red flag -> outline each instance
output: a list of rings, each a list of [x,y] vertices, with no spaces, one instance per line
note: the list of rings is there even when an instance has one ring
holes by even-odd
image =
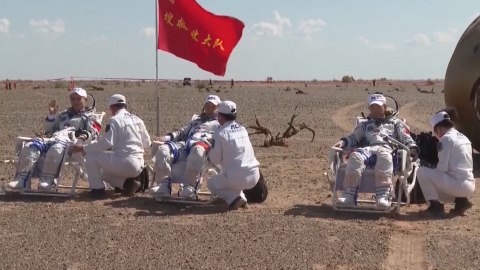
[[[216,15],[204,9],[194,0],[158,0],[158,49],[172,54],[178,57],[197,64],[199,68],[219,76],[224,76],[228,60],[231,53],[241,38],[245,26],[243,22],[233,17]]]

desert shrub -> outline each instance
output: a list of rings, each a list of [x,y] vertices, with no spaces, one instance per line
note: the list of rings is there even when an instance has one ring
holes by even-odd
[[[201,90],[205,88],[206,88],[207,84],[205,81],[197,81],[195,84],[195,88],[199,89],[197,90]]]
[[[427,84],[428,85],[434,85],[435,84],[434,81],[429,78],[429,80],[428,78],[426,82]]]
[[[56,89],[67,88],[67,83],[63,81],[56,81],[54,84],[54,88]]]
[[[355,78],[354,80],[353,76],[346,75],[342,77],[342,82],[347,83],[351,83],[355,81]]]
[[[380,78],[379,81],[387,81],[387,78],[383,77],[384,78]]]
[[[98,83],[101,85],[108,85],[108,82],[107,81],[103,81],[103,80]]]

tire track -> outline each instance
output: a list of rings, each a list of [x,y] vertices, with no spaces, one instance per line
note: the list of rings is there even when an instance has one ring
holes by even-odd
[[[426,238],[425,231],[414,225],[402,222],[396,222],[394,226],[394,231],[392,236],[389,241],[389,252],[384,270],[429,270],[431,269],[426,261],[425,251],[426,249]]]
[[[352,132],[354,123],[348,123],[347,119],[352,116],[349,114],[352,110],[365,104],[365,102],[359,102],[354,104],[353,104],[342,108],[334,112],[331,118],[334,123],[342,129],[347,132]]]
[[[399,108],[399,118],[404,118],[406,119],[406,123],[411,129],[412,127],[415,129],[419,131],[424,131],[422,132],[429,131],[431,128],[429,126],[417,120],[413,113],[413,107],[417,104],[417,100],[406,104]]]
[[[402,222],[396,222],[393,226],[394,228],[393,233],[389,241],[389,252],[384,269],[389,270],[430,270],[426,262],[425,252],[426,246],[426,237],[424,233],[421,229],[417,228],[410,224]],[[347,119],[351,116],[350,112],[354,109],[366,103],[360,102],[342,108],[334,112],[331,118],[335,124],[347,132],[351,132],[353,127],[353,123],[349,123]],[[418,121],[416,119],[411,113],[413,108],[416,104],[416,102],[412,102],[406,104],[399,109],[399,117],[407,119],[407,125],[420,130],[429,130],[429,127]],[[414,231],[417,233],[408,233]]]

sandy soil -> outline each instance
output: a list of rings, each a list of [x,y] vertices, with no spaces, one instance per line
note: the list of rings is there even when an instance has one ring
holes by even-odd
[[[263,136],[251,138],[264,175],[269,181],[270,195],[263,205],[251,205],[250,209],[226,213],[223,205],[190,207],[178,205],[157,203],[145,194],[126,199],[114,194],[103,200],[91,201],[80,194],[73,199],[25,198],[17,194],[9,194],[0,199],[0,269],[313,269],[480,269],[480,260],[474,248],[480,241],[479,210],[475,207],[463,217],[448,216],[440,221],[418,213],[426,205],[415,205],[403,208],[400,217],[369,214],[336,213],[330,208],[331,195],[321,173],[327,171],[328,148],[352,128],[354,117],[366,110],[365,102],[369,92],[382,91],[395,97],[401,106],[401,118],[405,117],[413,131],[425,131],[430,115],[443,107],[442,85],[435,85],[435,94],[419,94],[412,85],[403,85],[404,91],[393,91],[394,85],[384,85],[374,88],[367,84],[336,85],[321,84],[305,86],[301,83],[289,85],[293,91],[284,91],[285,85],[271,85],[255,86],[239,83],[232,89],[228,86],[218,94],[221,98],[235,101],[238,105],[240,122],[246,125],[253,125],[255,113],[262,124],[271,129],[273,133],[284,131],[296,105],[299,105],[297,123],[304,122],[315,130],[317,134],[314,142],[310,144],[311,134],[304,130],[290,140],[290,147],[262,148]],[[29,135],[40,132],[50,99],[56,98],[62,107],[68,105],[67,89],[29,89],[13,91],[0,91],[0,161],[12,157],[14,137],[21,135]],[[199,113],[206,94],[192,87],[184,88],[164,83],[161,90],[161,134],[179,127],[194,113]],[[154,85],[146,83],[129,87],[114,84],[106,85],[104,91],[91,91],[97,98],[99,110],[106,110],[106,100],[111,94],[120,93],[126,95],[132,111],[144,120],[153,137],[156,130],[155,101],[156,93]],[[15,169],[0,163],[0,178],[11,180]],[[296,95],[294,87],[306,91],[306,95]]]

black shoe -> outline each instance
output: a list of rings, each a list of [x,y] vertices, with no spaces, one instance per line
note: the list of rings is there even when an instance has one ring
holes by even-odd
[[[129,178],[125,180],[123,187],[122,195],[127,196],[131,196],[141,187],[141,183],[134,178]]]
[[[455,205],[453,210],[451,211],[454,212],[456,214],[458,214],[463,215],[465,211],[466,211],[472,207],[474,205],[467,199],[469,198],[465,198],[457,197],[454,202]]]
[[[106,194],[105,189],[106,188],[102,188],[100,189],[92,189],[88,192],[88,196],[91,197],[102,197]]]
[[[238,208],[243,206],[246,202],[246,201],[241,198],[243,197],[238,196],[228,207],[229,210],[238,210]]]
[[[443,204],[438,201],[430,201],[430,205],[427,209],[426,211],[431,213],[435,215],[441,214],[445,213],[444,208],[444,204]]]

